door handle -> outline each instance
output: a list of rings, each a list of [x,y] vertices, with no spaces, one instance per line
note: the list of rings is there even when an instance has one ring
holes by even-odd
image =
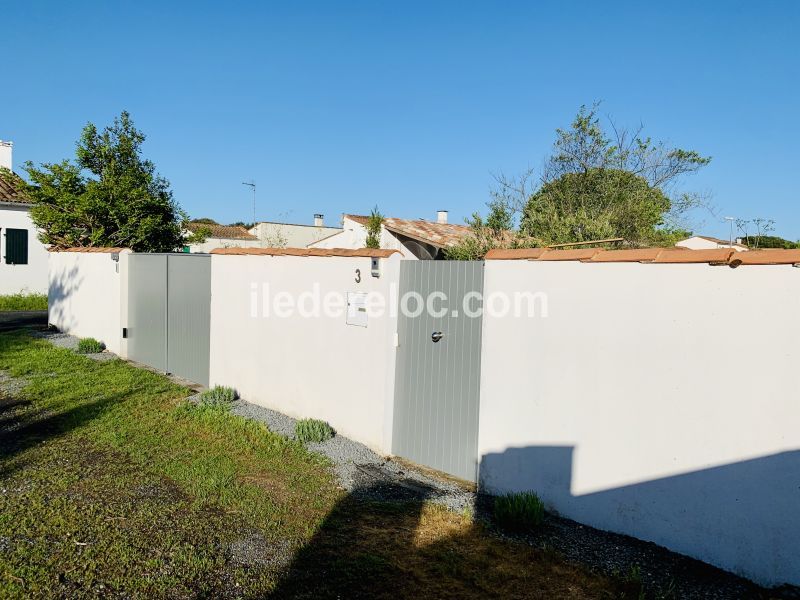
[[[433,343],[437,343],[442,339],[444,335],[443,332],[439,331],[434,331],[431,336],[431,337]]]

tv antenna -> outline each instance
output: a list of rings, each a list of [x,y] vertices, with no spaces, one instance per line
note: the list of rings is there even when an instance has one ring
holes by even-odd
[[[249,182],[242,182],[242,186],[243,185],[251,187],[253,194],[253,228],[256,224],[256,183],[252,180]]]

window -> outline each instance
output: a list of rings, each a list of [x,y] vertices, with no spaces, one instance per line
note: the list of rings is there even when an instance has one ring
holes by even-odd
[[[28,263],[28,230],[22,229],[6,229],[5,238],[5,260],[6,264],[24,265]]]

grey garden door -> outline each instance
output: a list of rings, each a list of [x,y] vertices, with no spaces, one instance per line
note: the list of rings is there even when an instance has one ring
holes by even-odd
[[[395,385],[395,405],[393,427],[393,454],[473,482],[477,481],[477,455],[482,307],[483,263],[456,261],[403,261],[401,265],[400,275],[398,327],[398,348]]]
[[[200,384],[209,385],[210,328],[210,290],[211,256],[199,254],[131,254],[129,258],[128,291],[128,317],[127,326],[128,354],[131,359]]]

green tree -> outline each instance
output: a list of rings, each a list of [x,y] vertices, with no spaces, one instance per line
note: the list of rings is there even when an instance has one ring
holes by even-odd
[[[473,229],[472,235],[447,252],[450,258],[479,258],[489,249],[497,247],[533,247],[623,237],[627,245],[670,245],[689,234],[686,217],[690,210],[704,204],[702,196],[678,191],[678,184],[682,176],[697,171],[711,161],[695,151],[672,148],[664,142],[655,142],[642,134],[643,127],[628,131],[611,123],[610,135],[599,121],[596,104],[590,108],[582,107],[568,129],[556,129],[556,141],[541,173],[529,170],[517,177],[496,176],[496,183],[489,206],[489,215],[485,221],[476,215],[469,223]],[[519,228],[514,232],[513,225],[518,216]]]
[[[186,215],[173,198],[168,181],[158,174],[153,163],[142,157],[141,146],[145,139],[144,134],[136,129],[128,113],[123,112],[111,125],[100,131],[91,123],[86,125],[77,144],[75,162],[65,160],[59,163],[47,163],[37,166],[28,161],[24,167],[29,179],[24,192],[32,202],[31,218],[39,229],[41,241],[58,248],[99,246],[124,247],[143,252],[175,251],[188,243],[200,241],[185,233]]]
[[[702,156],[695,151],[675,148],[643,136],[641,127],[632,132],[616,127],[612,122],[613,139],[600,124],[596,105],[589,109],[582,107],[568,129],[558,129],[553,152],[546,162],[541,186],[526,197],[521,209],[520,231],[524,236],[551,244],[589,241],[595,239],[622,238],[630,245],[670,244],[686,233],[684,225],[687,211],[699,205],[701,199],[696,195],[676,192],[676,183],[683,175],[695,172],[710,162],[710,158]]]
[[[380,248],[380,237],[384,216],[379,212],[377,205],[371,212],[366,224],[366,230],[367,234],[366,239],[366,248]]]
[[[671,201],[659,188],[650,186],[644,178],[625,170],[593,168],[581,173],[565,173],[556,180],[546,183],[532,196],[524,207],[521,222],[521,233],[549,244],[580,242],[613,238],[622,238],[629,243],[640,244],[650,244],[668,241],[685,233],[665,228],[665,215],[671,208]]]

